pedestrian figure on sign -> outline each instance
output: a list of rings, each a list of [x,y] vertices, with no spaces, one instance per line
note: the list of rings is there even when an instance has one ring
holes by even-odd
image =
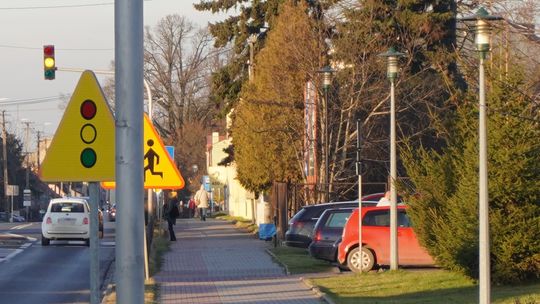
[[[176,237],[174,231],[174,226],[176,223],[176,219],[179,217],[180,213],[178,207],[178,201],[175,194],[171,194],[171,196],[170,200],[165,202],[163,208],[163,212],[164,216],[167,221],[169,234],[170,238],[170,241],[176,241]]]
[[[209,198],[208,192],[204,189],[204,185],[201,185],[200,189],[196,192],[195,197],[195,203],[199,209],[199,213],[201,221],[206,221],[206,211],[209,206],[208,204]]]
[[[145,153],[144,158],[144,160],[148,159],[148,163],[144,168],[144,181],[146,176],[146,171],[149,170],[152,175],[159,175],[162,179],[163,177],[163,173],[161,172],[155,171],[154,166],[159,164],[159,155],[151,148],[149,148],[149,150]],[[147,146],[151,147],[154,145],[154,141],[150,138],[147,142]],[[154,165],[154,161],[155,159],[155,163]]]

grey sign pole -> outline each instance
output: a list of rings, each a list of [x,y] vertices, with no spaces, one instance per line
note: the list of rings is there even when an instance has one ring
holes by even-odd
[[[144,255],[143,238],[144,232],[143,187],[143,49],[143,0],[116,0],[115,5],[115,78],[116,112],[115,164],[117,204],[116,241],[116,281],[117,303],[122,304],[144,304]]]
[[[99,281],[99,252],[98,233],[99,221],[98,217],[99,199],[99,182],[89,182],[90,206],[90,304],[100,304]]]

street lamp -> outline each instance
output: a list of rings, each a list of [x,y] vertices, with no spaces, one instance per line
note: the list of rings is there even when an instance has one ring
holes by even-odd
[[[482,6],[475,15],[459,19],[463,21],[475,21],[474,30],[476,34],[475,40],[476,48],[479,54],[480,61],[479,66],[479,167],[479,286],[480,290],[479,295],[479,304],[490,304],[490,274],[489,221],[487,159],[487,139],[485,89],[484,78],[484,62],[490,50],[490,26],[489,21],[503,19],[499,16],[491,16]]]
[[[397,228],[397,196],[396,189],[397,173],[396,150],[396,128],[395,105],[395,80],[398,75],[398,58],[404,56],[405,54],[396,51],[394,47],[390,47],[387,52],[379,54],[379,56],[387,58],[387,76],[390,81],[391,85],[390,122],[390,189],[391,193],[390,200],[390,270],[398,270],[398,251]]]
[[[329,142],[328,112],[328,91],[330,86],[332,82],[332,75],[335,71],[328,65],[317,71],[323,75],[323,88],[325,93],[324,104],[324,148],[325,170],[324,176],[325,194],[325,200],[330,202],[329,191],[330,184],[329,179],[329,151],[330,147]]]

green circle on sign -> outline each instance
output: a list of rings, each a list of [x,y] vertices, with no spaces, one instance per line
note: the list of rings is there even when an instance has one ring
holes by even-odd
[[[94,166],[97,160],[97,156],[94,150],[90,148],[86,148],[81,152],[80,161],[81,159],[81,164],[86,168],[90,168]]]

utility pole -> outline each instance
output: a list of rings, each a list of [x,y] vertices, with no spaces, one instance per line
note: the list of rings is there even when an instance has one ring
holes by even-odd
[[[26,181],[24,193],[25,192],[32,193],[28,191],[31,189],[30,188],[29,181],[29,174],[30,170],[29,163],[29,154],[28,150],[29,140],[29,136],[30,124],[31,122],[26,120],[22,122],[26,125],[25,138],[25,147],[26,167]],[[29,214],[30,206],[26,205],[26,218],[28,222],[30,219]],[[30,193],[30,197],[31,199],[31,195]]]
[[[143,0],[115,0],[115,22],[115,60],[116,116],[116,125],[115,148],[116,162],[115,166],[117,205],[118,215],[116,225],[116,264],[115,269],[117,304],[144,304],[144,269],[140,267],[144,262],[144,226],[139,224],[144,222],[144,211],[143,148],[141,144],[143,140],[143,85],[144,81],[143,68],[144,57],[143,40],[144,36],[143,17]]]
[[[29,133],[31,121],[24,121],[22,122],[26,125],[25,136],[25,147],[26,167],[26,181],[25,188],[28,189],[29,189],[29,155],[28,149],[29,143]]]
[[[2,139],[3,145],[2,149],[3,155],[3,169],[4,189],[6,209],[6,212],[8,209],[8,197],[7,193],[8,181],[7,157],[7,136],[5,122],[5,110],[3,110],[2,113]]]
[[[40,168],[40,139],[41,141],[40,134],[41,132],[39,131],[37,131],[37,165],[38,171]]]

